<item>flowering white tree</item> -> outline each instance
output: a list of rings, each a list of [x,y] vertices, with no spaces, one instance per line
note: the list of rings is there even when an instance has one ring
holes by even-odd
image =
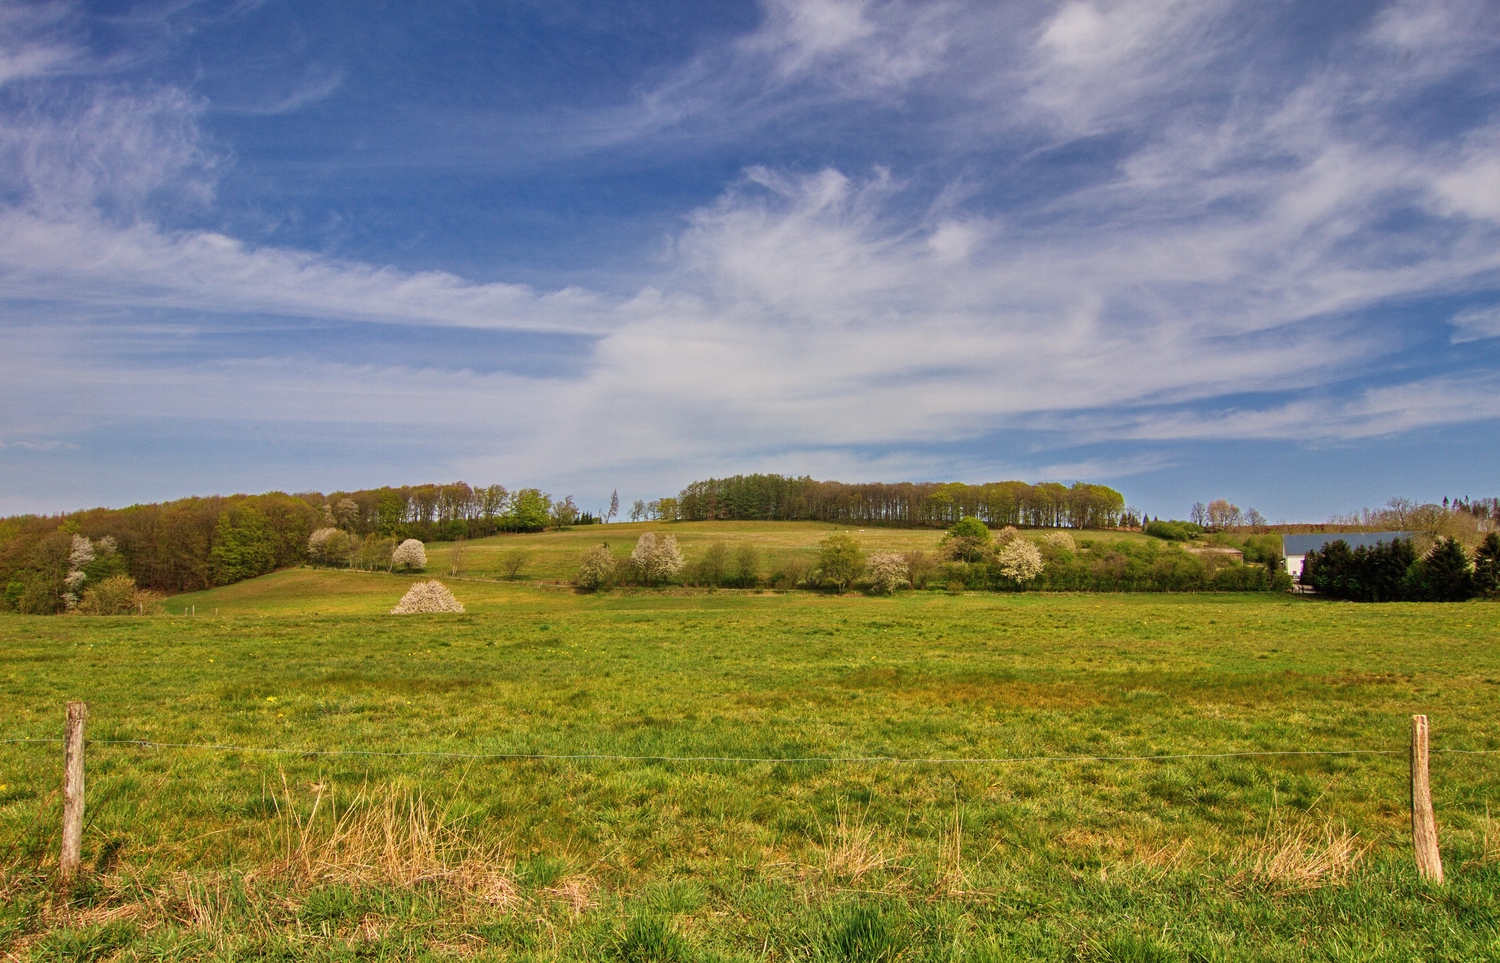
[[[659,537],[650,531],[641,535],[630,557],[630,562],[644,583],[651,584],[678,574],[685,561],[673,535]]]
[[[1044,570],[1044,562],[1040,550],[1031,542],[1021,539],[1016,539],[1003,547],[997,557],[997,566],[1001,575],[1007,579],[1023,585],[1037,578]]]
[[[1042,543],[1070,552],[1076,551],[1076,542],[1068,532],[1056,531],[1042,535]]]
[[[69,570],[80,570],[95,559],[96,555],[95,548],[89,538],[73,533],[71,540],[71,547],[69,557]]]
[[[395,607],[391,610],[391,614],[456,613],[464,613],[464,607],[457,600],[449,589],[440,582],[434,580],[413,584]]]
[[[72,535],[68,562],[69,570],[64,578],[65,591],[61,594],[65,607],[71,611],[79,604],[79,594],[88,578],[84,568],[95,559],[96,553],[92,542],[87,537],[76,534]]]
[[[328,559],[328,551],[329,543],[339,530],[333,526],[319,528],[310,534],[308,542],[308,554],[310,559],[316,563],[326,563]]]
[[[601,544],[590,547],[583,552],[580,561],[580,567],[575,581],[579,587],[594,590],[607,586],[615,568],[615,561],[607,545]]]
[[[905,556],[897,553],[882,552],[873,554],[868,559],[867,568],[872,590],[878,594],[893,594],[899,589],[909,584],[909,567]]]
[[[630,555],[629,562],[643,577],[651,555],[655,548],[656,542],[656,535],[649,531],[640,535]]]
[[[392,554],[391,563],[392,570],[402,569],[419,571],[425,569],[426,563],[425,547],[421,541],[409,538],[400,543]]]

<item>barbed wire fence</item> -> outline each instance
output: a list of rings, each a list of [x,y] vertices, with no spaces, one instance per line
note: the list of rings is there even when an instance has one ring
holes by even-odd
[[[763,764],[891,765],[910,766],[1002,766],[1083,763],[1162,762],[1193,760],[1315,757],[1410,756],[1410,803],[1413,851],[1420,875],[1440,885],[1444,879],[1431,794],[1430,755],[1500,755],[1500,749],[1431,748],[1428,718],[1421,714],[1411,718],[1410,748],[1272,749],[1211,752],[1128,754],[1065,754],[967,757],[963,756],[836,755],[814,756],[690,755],[570,752],[336,749],[309,747],[244,746],[219,743],[167,742],[143,739],[86,739],[85,730],[88,713],[87,703],[69,702],[66,709],[65,733],[59,737],[13,737],[0,739],[0,745],[64,745],[63,832],[59,869],[65,883],[79,872],[79,850],[84,818],[84,759],[87,746],[133,748],[152,751],[215,752],[308,757],[422,758],[479,761],[604,762],[756,765]]]

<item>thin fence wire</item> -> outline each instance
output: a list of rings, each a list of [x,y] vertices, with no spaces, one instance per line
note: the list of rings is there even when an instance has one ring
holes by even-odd
[[[1405,755],[1410,749],[1282,750],[1255,750],[1203,753],[1174,753],[1135,755],[1056,755],[977,757],[825,756],[786,757],[588,753],[468,752],[437,750],[385,750],[254,747],[207,743],[175,743],[146,740],[88,740],[88,745],[180,750],[325,757],[443,758],[479,761],[585,761],[762,764],[815,764],[978,765],[1009,765],[1035,763],[1099,762],[1143,762],[1203,759],[1335,756]],[[1490,755],[1500,754],[1500,749],[1433,748],[1432,754]],[[60,744],[61,737],[0,739],[0,744]]]

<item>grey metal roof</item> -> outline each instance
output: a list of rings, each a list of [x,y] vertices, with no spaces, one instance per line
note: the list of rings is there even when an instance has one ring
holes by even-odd
[[[1306,555],[1309,551],[1320,550],[1327,544],[1336,541],[1342,540],[1352,549],[1363,547],[1372,547],[1381,543],[1388,543],[1397,539],[1409,539],[1415,537],[1413,532],[1391,532],[1340,533],[1322,534],[1288,535],[1283,536],[1282,555]]]

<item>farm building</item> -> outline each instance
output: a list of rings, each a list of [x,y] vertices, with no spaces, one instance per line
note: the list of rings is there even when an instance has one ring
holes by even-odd
[[[1307,553],[1320,550],[1327,544],[1342,540],[1352,549],[1374,546],[1381,543],[1388,543],[1397,539],[1409,539],[1415,537],[1413,532],[1390,532],[1341,533],[1321,534],[1285,535],[1282,540],[1282,551],[1286,570],[1295,580],[1301,577]]]

